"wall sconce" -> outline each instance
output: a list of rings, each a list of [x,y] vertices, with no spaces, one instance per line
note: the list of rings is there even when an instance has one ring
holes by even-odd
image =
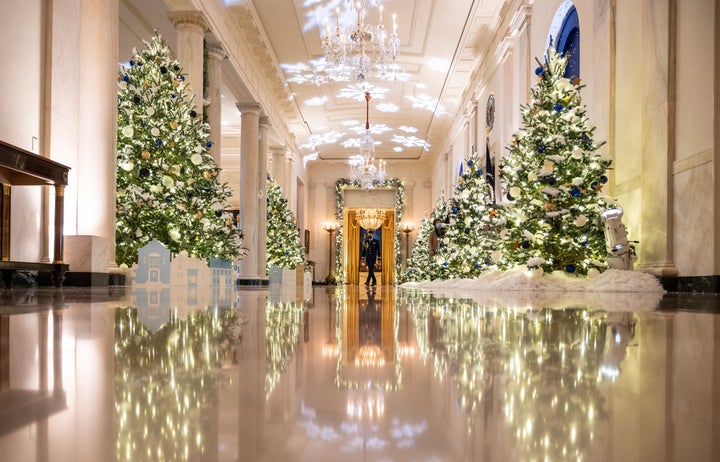
[[[326,279],[326,283],[331,284],[336,284],[335,267],[332,258],[333,240],[332,238],[334,233],[340,229],[340,223],[334,221],[332,222],[325,222],[322,226],[324,231],[328,232],[329,238],[328,264],[329,266],[328,271],[328,275]]]

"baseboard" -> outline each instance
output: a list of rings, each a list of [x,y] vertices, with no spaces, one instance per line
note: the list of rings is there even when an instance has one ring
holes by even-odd
[[[261,279],[257,278],[259,279],[236,279],[236,286],[268,286],[269,284],[269,280],[267,279]]]
[[[664,289],[669,292],[709,293],[720,293],[720,275],[715,275],[711,276],[659,276],[658,278]]]

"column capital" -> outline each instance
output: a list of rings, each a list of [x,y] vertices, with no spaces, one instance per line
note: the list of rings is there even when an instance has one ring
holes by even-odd
[[[207,25],[203,15],[200,11],[193,11],[171,11],[167,13],[167,17],[176,28],[180,26],[187,25],[195,26],[201,29],[203,33],[207,32]]]
[[[259,123],[262,128],[267,128],[271,126],[271,124],[268,116],[263,114],[261,114],[259,118]]]
[[[220,43],[209,43],[206,48],[209,58],[219,60],[217,61],[222,61],[228,57],[228,56],[224,49]]]
[[[259,103],[255,102],[237,102],[236,105],[237,109],[241,112],[241,116],[245,112],[254,113],[259,116],[261,115],[262,109]]]

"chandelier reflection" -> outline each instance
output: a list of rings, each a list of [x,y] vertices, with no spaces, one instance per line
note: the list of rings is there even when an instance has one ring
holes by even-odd
[[[374,230],[379,228],[383,225],[385,217],[385,211],[381,209],[371,208],[366,209],[358,209],[356,212],[356,217],[358,224],[362,227],[367,230]]]
[[[381,367],[385,366],[385,360],[384,355],[380,347],[376,345],[365,345],[360,347],[356,355],[354,362],[356,367],[364,367],[368,368]]]
[[[343,80],[354,79],[362,81],[373,74],[380,78],[385,77],[391,67],[395,69],[395,61],[399,46],[399,38],[397,32],[397,17],[393,14],[393,27],[392,34],[388,35],[383,22],[383,5],[378,6],[379,21],[377,25],[371,24],[368,19],[370,0],[359,0],[355,2],[348,0],[342,16],[356,14],[357,22],[347,27],[341,26],[340,21],[341,14],[340,7],[336,8],[336,28],[332,35],[329,20],[325,17],[325,34],[322,40],[322,50],[327,64],[330,78],[337,80]]]
[[[363,190],[371,189],[386,179],[385,161],[380,160],[376,162],[375,155],[375,142],[370,134],[369,115],[369,102],[371,98],[370,92],[365,91],[366,109],[366,119],[365,134],[361,141],[359,154],[351,157],[349,162],[351,167],[350,174],[350,179],[359,183]]]

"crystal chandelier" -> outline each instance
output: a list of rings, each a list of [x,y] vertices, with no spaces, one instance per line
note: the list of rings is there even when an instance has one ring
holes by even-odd
[[[367,230],[374,230],[379,228],[383,225],[385,217],[385,213],[383,209],[369,208],[371,209],[358,209],[356,212],[356,218],[359,225],[363,228]]]
[[[353,4],[352,0],[346,0],[346,9],[350,10],[354,9],[357,16],[357,23],[347,27],[342,27],[340,23],[340,7],[336,8],[336,24],[335,33],[331,34],[329,22],[325,17],[325,34],[322,40],[322,49],[331,77],[337,80],[343,80],[354,79],[362,81],[374,71],[381,78],[387,74],[388,66],[395,63],[399,45],[397,30],[396,15],[393,13],[393,31],[389,36],[383,24],[382,14],[383,6],[379,5],[379,21],[376,26],[366,22],[371,0],[358,0]]]
[[[370,136],[369,115],[369,103],[371,96],[369,92],[365,92],[366,108],[366,119],[365,134],[362,139],[360,145],[360,151],[358,155],[352,157],[350,161],[351,168],[350,173],[350,179],[359,183],[364,190],[372,189],[375,185],[384,181],[386,177],[385,162],[381,160],[378,161],[376,166],[375,153],[375,140]]]

